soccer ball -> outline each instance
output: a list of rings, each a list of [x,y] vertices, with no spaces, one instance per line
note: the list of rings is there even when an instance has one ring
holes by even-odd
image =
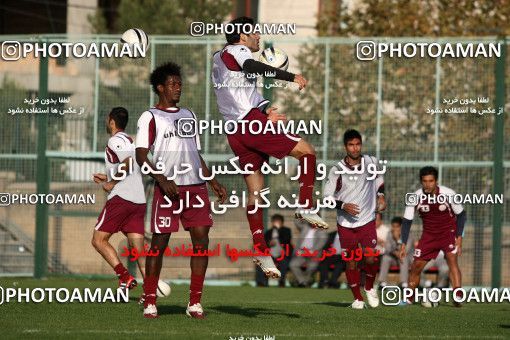
[[[426,297],[422,303],[422,306],[428,308],[435,308],[439,306],[439,302],[435,302],[429,301]],[[437,292],[436,291],[432,291],[429,293],[430,295],[431,300],[437,301],[439,297]]]
[[[157,296],[160,297],[164,297],[169,296],[171,292],[171,288],[170,285],[165,282],[161,280],[158,281]]]
[[[259,57],[259,61],[263,63],[283,70],[287,70],[289,63],[287,54],[279,48],[270,47],[264,50]]]
[[[126,43],[132,45],[138,44],[143,46],[144,50],[147,50],[149,47],[149,38],[147,34],[142,30],[137,28],[133,28],[124,32],[120,40],[122,43]]]

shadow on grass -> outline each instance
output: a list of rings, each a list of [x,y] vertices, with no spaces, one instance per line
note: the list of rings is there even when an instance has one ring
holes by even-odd
[[[502,324],[498,325],[498,327],[506,329],[510,329],[510,324]]]
[[[158,315],[167,315],[176,314],[185,315],[186,311],[186,306],[180,305],[162,305],[157,307],[158,311]]]
[[[333,302],[318,302],[313,304],[320,305],[324,305],[334,307],[348,307],[352,304],[351,303]]]
[[[130,296],[129,299],[129,301],[133,301],[137,303],[139,302],[140,296]]]
[[[210,310],[214,310],[221,313],[231,314],[236,315],[240,315],[246,317],[252,318],[261,315],[278,315],[285,316],[289,318],[300,318],[301,316],[295,313],[289,313],[284,311],[272,309],[262,308],[242,307],[238,306],[224,305],[221,306],[209,308]]]

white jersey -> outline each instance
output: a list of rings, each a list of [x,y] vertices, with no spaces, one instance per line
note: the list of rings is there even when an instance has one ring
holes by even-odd
[[[251,52],[245,45],[226,45],[222,50],[215,53],[213,57],[212,80],[217,100],[217,105],[225,120],[236,120],[244,118],[253,108],[258,108],[262,110],[268,105],[269,101],[264,98],[257,90],[257,78],[247,79],[242,69],[244,62],[249,59],[254,59]]]
[[[151,108],[140,116],[137,129],[136,144],[137,148],[147,148],[153,153],[153,163],[156,167],[158,160],[164,163],[164,171],[163,176],[170,177],[174,175],[174,170],[184,171],[187,163],[191,166],[190,171],[177,175],[174,181],[176,185],[193,185],[205,183],[199,176],[201,165],[199,152],[200,148],[200,143],[198,135],[196,131],[197,122],[195,114],[191,111],[185,108],[169,108],[165,109],[155,108]],[[194,124],[194,128],[188,129]]]
[[[344,227],[353,228],[363,226],[375,219],[375,215],[377,204],[377,192],[380,187],[384,185],[384,179],[382,174],[378,174],[376,178],[372,180],[367,180],[367,177],[374,177],[371,173],[367,172],[367,168],[369,164],[375,164],[378,170],[382,169],[380,168],[378,160],[374,157],[366,155],[361,155],[364,162],[364,172],[360,174],[338,173],[334,171],[343,171],[342,166],[346,169],[354,170],[350,165],[346,163],[345,159],[340,161],[341,165],[337,164],[333,166],[328,175],[324,191],[324,197],[332,198],[337,201],[341,201],[345,203],[353,203],[358,205],[360,211],[357,216],[353,216],[341,209],[337,209],[337,224]]]
[[[119,164],[131,156],[132,160],[133,170],[130,174],[126,166],[125,168],[127,175],[124,179],[117,183],[109,194],[108,199],[118,196],[128,201],[138,204],[146,203],[144,188],[140,168],[136,162],[135,153],[135,146],[132,139],[125,132],[118,132],[113,136],[109,138],[105,153],[105,164],[108,181],[112,181],[112,170],[115,175],[118,171]]]

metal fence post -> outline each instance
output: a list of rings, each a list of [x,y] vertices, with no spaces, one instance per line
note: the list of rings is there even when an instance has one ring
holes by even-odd
[[[382,88],[383,68],[383,56],[378,61],[378,65],[377,88],[377,100],[376,123],[376,156],[378,160],[382,156],[380,155],[381,133],[381,124],[382,104],[382,100],[383,92]]]
[[[441,73],[441,67],[440,62],[442,58],[438,57],[436,63],[436,71],[435,94],[435,109],[438,109],[440,104],[440,95]],[[439,161],[439,124],[440,126],[439,119],[439,114],[435,114],[435,119],[434,142],[434,163],[437,165]]]
[[[98,127],[99,105],[99,66],[100,58],[96,58],[95,63],[95,76],[94,84],[95,88],[94,91],[94,115],[93,136],[92,151],[95,152],[97,151],[97,145]],[[96,44],[100,45],[99,44],[99,38],[96,38]]]
[[[328,157],[328,151],[329,125],[329,96],[330,68],[330,64],[331,46],[329,42],[326,42],[325,47],[325,59],[324,82],[324,114],[323,118],[324,122],[324,130],[322,142],[322,161],[327,165]],[[323,193],[326,181],[323,179],[321,189],[321,194]],[[324,217],[325,211],[323,208],[320,212],[321,216]]]
[[[157,40],[153,38],[152,42],[152,46],[153,45],[151,49],[150,66],[149,75],[155,68],[155,61],[157,44]],[[152,108],[154,104],[155,106],[155,96],[154,92],[150,86],[149,94],[150,102],[148,106],[148,107]]]
[[[494,121],[494,132],[493,155],[494,164],[493,167],[493,195],[503,195],[504,189],[504,171],[503,162],[504,152],[503,148],[504,144],[504,112],[496,115]],[[492,288],[499,288],[501,284],[501,241],[503,214],[503,204],[493,204],[493,211],[492,258],[492,266],[491,270],[492,278]],[[496,111],[505,106],[505,64],[507,51],[506,38],[503,36],[498,39],[498,43],[501,44],[501,57],[496,60],[495,67],[495,75],[496,97],[495,101]]]
[[[210,104],[211,74],[211,45],[210,41],[207,41],[206,50],[206,68],[205,91],[205,120],[210,122]],[[205,154],[208,155],[210,150],[209,141],[209,133],[205,133]]]
[[[44,203],[38,203],[36,207],[36,223],[35,240],[34,263],[34,278],[44,278],[47,273],[48,249],[48,206]],[[48,159],[46,155],[47,137],[47,115],[43,113],[37,115],[37,124],[38,128],[37,139],[37,184],[37,194],[47,194],[49,190],[49,168]],[[38,97],[44,99],[48,97],[48,56],[40,56],[39,63],[39,82]]]

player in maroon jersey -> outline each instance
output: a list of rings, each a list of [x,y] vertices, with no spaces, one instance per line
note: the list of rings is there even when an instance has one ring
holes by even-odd
[[[420,275],[428,261],[436,258],[439,252],[443,250],[450,272],[450,281],[454,289],[461,287],[461,274],[457,259],[461,254],[463,232],[466,219],[466,215],[461,204],[455,204],[452,199],[455,194],[453,190],[437,184],[438,170],[430,165],[421,169],[419,175],[422,187],[414,193],[406,195],[406,205],[402,226],[400,258],[404,259],[406,255],[406,245],[415,211],[423,220],[423,232],[414,252],[414,260],[411,267],[408,284],[409,288],[414,289],[419,285]],[[461,306],[457,302],[455,306]]]

